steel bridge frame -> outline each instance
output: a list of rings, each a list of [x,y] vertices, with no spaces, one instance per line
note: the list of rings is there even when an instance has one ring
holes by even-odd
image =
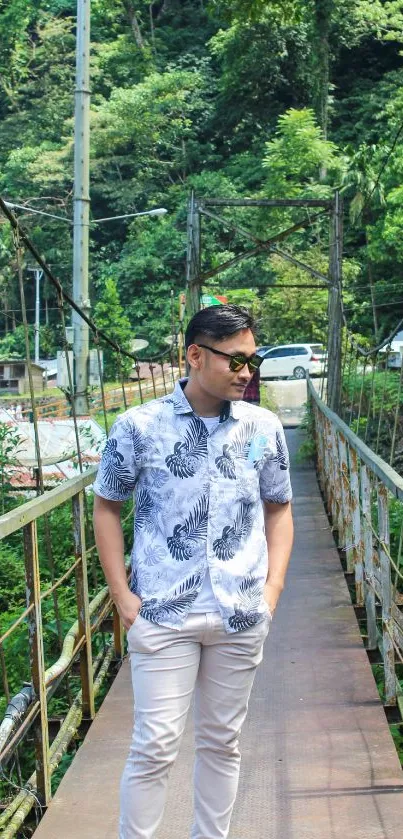
[[[306,199],[202,198],[191,192],[188,203],[187,231],[186,282],[187,312],[190,317],[201,308],[201,289],[204,282],[244,260],[265,253],[274,253],[322,282],[322,287],[329,289],[328,306],[328,403],[332,410],[337,412],[340,406],[341,384],[342,278],[342,225],[343,207],[340,193],[336,189],[332,199]],[[266,240],[259,239],[247,230],[215,212],[214,209],[223,207],[254,207],[318,209],[314,216],[302,219],[295,224]],[[329,247],[329,271],[327,276],[277,247],[278,243],[288,238],[292,233],[309,226],[318,218],[328,214],[330,224]],[[202,271],[201,266],[202,238],[201,225],[203,216],[219,222],[226,228],[243,235],[247,240],[252,241],[254,246],[211,270]]]

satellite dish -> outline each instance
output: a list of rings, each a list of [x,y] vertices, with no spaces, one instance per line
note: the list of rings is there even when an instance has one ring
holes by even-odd
[[[148,347],[149,346],[149,342],[143,339],[133,339],[131,343],[131,348],[132,352],[134,352],[142,350]]]

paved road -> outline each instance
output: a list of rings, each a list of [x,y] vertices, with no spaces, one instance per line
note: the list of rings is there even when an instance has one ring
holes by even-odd
[[[296,427],[302,422],[305,412],[305,407],[307,400],[307,385],[306,380],[284,380],[266,381],[262,383],[267,389],[271,399],[277,406],[277,412],[282,422],[285,427]],[[311,380],[316,390],[321,396],[322,388],[326,394],[326,383],[320,378],[316,378]]]
[[[242,736],[243,755],[240,786],[229,839],[398,839],[402,836],[403,814],[403,776],[361,637],[313,469],[307,464],[294,466],[293,473],[296,542],[286,587],[266,642],[264,660],[257,675]],[[35,834],[35,839],[117,839],[118,785],[127,752],[132,720],[132,697],[128,663],[124,663],[93,725]],[[178,760],[172,772],[166,813],[157,839],[189,839],[192,801],[191,786],[193,754],[192,725],[190,717]],[[293,459],[299,444],[300,431],[288,430],[287,438]]]

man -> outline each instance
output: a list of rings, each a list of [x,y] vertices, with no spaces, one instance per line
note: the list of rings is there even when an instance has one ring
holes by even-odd
[[[242,394],[261,360],[255,353],[252,318],[247,311],[232,304],[200,310],[189,323],[185,338],[190,376],[176,385],[173,394],[127,411],[113,425],[95,484],[94,524],[101,563],[113,598],[128,635],[135,704],[133,740],[121,783],[120,839],[153,839],[162,817],[169,769],[176,757],[193,691],[195,695],[195,724],[194,819],[190,839],[226,839],[237,790],[240,760],[238,742],[257,665],[262,660],[262,647],[283,586],[292,545],[291,493],[287,450],[280,422],[270,411],[243,403]],[[120,505],[135,492],[135,533],[130,588],[125,577]]]

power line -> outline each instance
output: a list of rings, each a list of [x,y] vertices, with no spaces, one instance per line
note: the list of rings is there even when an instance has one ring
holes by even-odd
[[[81,308],[65,290],[60,282],[54,275],[33,244],[21,226],[18,220],[10,210],[4,200],[0,196],[0,208],[9,221],[15,234],[28,249],[51,283],[57,290],[59,297],[61,307],[64,301],[68,302],[71,307],[83,320],[90,328],[97,338],[102,338],[105,342],[122,355],[131,359],[137,362],[137,357],[133,354],[123,349],[92,321]]]
[[[66,301],[89,327],[95,336],[95,340],[101,339],[108,345],[122,356],[126,357],[138,364],[139,360],[135,353],[128,351],[121,347],[117,342],[110,338],[104,330],[99,328],[96,323],[92,320],[64,289],[60,281],[56,278],[47,264],[39,253],[27,234],[21,226],[18,220],[10,210],[0,195],[0,209],[9,221],[13,230],[16,241],[16,249],[20,242],[27,248],[50,282],[57,290],[60,303],[58,308],[63,310],[63,305]],[[170,351],[168,348],[166,352],[141,360],[149,362],[156,361],[169,355]]]
[[[388,302],[390,303],[377,304],[376,308],[391,307],[395,306],[397,304],[403,303],[403,299],[399,300],[395,300]],[[354,307],[349,307],[344,309],[345,312],[349,312],[354,311]],[[364,302],[369,306],[371,305],[369,301],[362,301]]]
[[[386,156],[373,186],[369,194],[364,202],[361,212],[361,216],[362,216],[379,184],[382,175],[388,163],[390,158],[394,151],[400,136],[403,132],[403,119],[397,131],[393,141],[390,149]]]

